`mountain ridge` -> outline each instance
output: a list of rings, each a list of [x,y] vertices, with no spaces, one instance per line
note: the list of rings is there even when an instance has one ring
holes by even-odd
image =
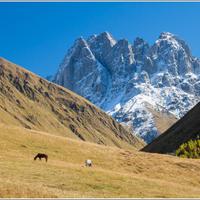
[[[160,113],[166,113],[174,118],[172,125],[177,119],[181,117],[200,100],[200,95],[199,91],[200,85],[200,60],[192,56],[188,45],[172,33],[166,32],[162,32],[154,44],[150,45],[141,38],[137,38],[132,45],[126,39],[115,40],[111,34],[107,32],[100,33],[102,34],[92,36],[88,39],[80,38],[84,46],[80,46],[74,45],[65,56],[53,81],[68,88],[89,100],[115,118],[118,122],[123,123],[132,128],[136,134],[149,143],[161,133],[155,124],[154,116],[145,105],[150,104],[154,111]],[[166,120],[169,120],[166,114]]]

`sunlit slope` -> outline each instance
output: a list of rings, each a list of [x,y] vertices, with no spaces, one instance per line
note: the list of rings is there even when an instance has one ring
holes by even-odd
[[[115,147],[108,147],[96,144],[72,139],[61,136],[57,136],[43,132],[35,131],[18,127],[10,127],[0,124],[0,144],[1,148],[0,155],[0,197],[200,197],[200,160],[181,159],[176,157],[156,154],[152,154],[120,149]],[[48,154],[49,158],[48,162],[38,160],[34,162],[33,158],[37,152],[42,152]],[[94,164],[92,168],[83,167],[85,159],[91,159]]]
[[[161,134],[174,124],[177,120],[177,119],[174,115],[169,112],[168,113],[165,109],[165,113],[164,111],[161,111],[153,109],[153,108],[150,104],[146,104],[147,109],[152,113],[158,132]]]
[[[85,141],[89,141],[101,144],[121,147],[134,146],[137,148],[141,148],[143,146],[143,142],[126,130],[119,124],[109,116],[89,102],[83,98],[64,88],[49,82],[22,68],[1,58],[0,60],[0,122],[9,125],[14,125],[36,130],[45,131],[57,135],[65,136]]]
[[[198,135],[199,137],[200,135],[200,103],[199,103],[191,109],[188,113],[168,129],[161,135],[152,142],[143,148],[142,150],[147,152],[158,153],[173,153],[177,150],[180,145],[190,140],[191,139],[196,139]]]

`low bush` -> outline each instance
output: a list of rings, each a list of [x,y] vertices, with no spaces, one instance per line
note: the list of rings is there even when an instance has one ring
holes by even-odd
[[[199,135],[196,139],[190,140],[187,142],[180,145],[179,147],[176,151],[176,156],[188,158],[200,158],[200,138]]]

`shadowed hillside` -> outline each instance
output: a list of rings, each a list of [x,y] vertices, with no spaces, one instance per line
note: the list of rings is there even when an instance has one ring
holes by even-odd
[[[154,141],[143,148],[142,151],[158,153],[169,153],[173,152],[178,149],[179,146],[184,143],[191,139],[195,139],[200,133],[200,103],[198,103],[195,107],[190,110],[186,115],[177,122],[165,132],[157,138]]]
[[[56,135],[64,136],[81,140],[94,142],[100,144],[122,147],[129,146],[133,146],[139,148],[143,147],[143,142],[133,135],[105,113],[83,98],[64,88],[55,84],[51,83],[20,67],[3,59],[0,59],[0,123],[8,125],[13,125],[46,132]]]

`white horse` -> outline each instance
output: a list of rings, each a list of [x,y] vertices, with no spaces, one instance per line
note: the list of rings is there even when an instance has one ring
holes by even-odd
[[[86,166],[91,167],[92,167],[92,161],[90,159],[86,159],[88,160],[85,160],[85,166],[88,167]]]

